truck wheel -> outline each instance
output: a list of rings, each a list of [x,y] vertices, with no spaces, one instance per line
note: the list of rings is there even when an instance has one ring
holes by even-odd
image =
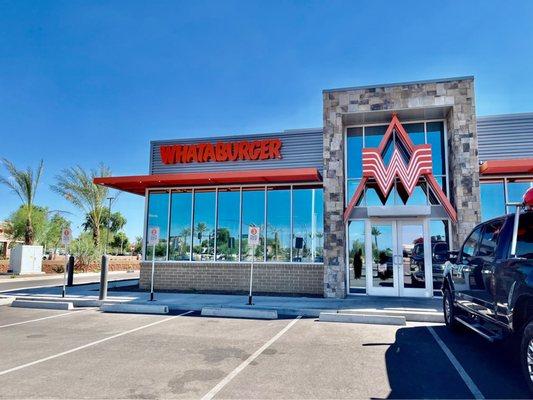
[[[528,385],[531,392],[533,393],[533,319],[526,326],[523,332],[520,355],[520,359],[523,371]]]
[[[459,329],[460,324],[456,321],[456,307],[454,306],[452,292],[448,289],[446,289],[443,298],[443,306],[444,318],[446,326],[450,329],[454,331],[460,330]]]

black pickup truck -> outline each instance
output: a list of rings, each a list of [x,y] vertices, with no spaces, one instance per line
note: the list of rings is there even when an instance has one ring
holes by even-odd
[[[520,344],[520,362],[530,389],[533,393],[533,187],[526,192],[523,205],[517,208],[517,212],[487,221],[477,226],[467,238],[456,256],[452,256],[445,266],[442,290],[443,294],[443,306],[446,326],[453,330],[465,326],[492,342],[508,338],[517,339]],[[518,224],[514,224],[518,214]]]

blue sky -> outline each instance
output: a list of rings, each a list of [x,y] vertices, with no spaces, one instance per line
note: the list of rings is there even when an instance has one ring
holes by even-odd
[[[475,75],[477,115],[533,111],[531,96],[533,85],[533,1],[507,3],[486,1],[330,1],[326,2],[310,1],[28,1],[0,2],[0,157],[7,157],[21,167],[45,161],[45,174],[37,195],[37,204],[73,212],[74,228],[82,220],[79,212],[48,189],[61,169],[77,164],[90,169],[102,162],[110,166],[114,175],[147,174],[149,141],[155,139],[274,131],[322,125],[322,89],[328,88],[467,75]],[[131,237],[141,234],[144,202],[140,196],[122,194],[115,207],[127,217],[126,233]],[[0,219],[6,218],[18,205],[17,198],[0,186]]]

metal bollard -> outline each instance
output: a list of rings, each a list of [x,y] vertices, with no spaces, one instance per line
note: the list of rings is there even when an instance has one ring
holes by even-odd
[[[101,266],[100,288],[99,300],[105,300],[107,296],[107,292],[108,270],[108,264],[109,260],[107,255],[103,255],[102,257]]]
[[[68,271],[67,286],[69,287],[73,286],[74,268],[74,262],[75,260],[73,255],[72,254],[69,258],[68,265]]]

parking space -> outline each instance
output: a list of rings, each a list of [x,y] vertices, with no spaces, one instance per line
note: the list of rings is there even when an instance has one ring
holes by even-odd
[[[473,398],[472,393],[426,327],[420,324],[411,324],[406,327],[324,323],[311,319],[283,319],[267,321],[213,318],[204,318],[195,313],[179,313],[169,316],[103,314],[96,310],[70,312],[67,316],[38,319],[66,313],[44,310],[31,310],[0,307],[0,326],[16,321],[37,320],[0,329],[1,342],[0,351],[0,398],[194,398],[294,398]],[[442,326],[434,326],[434,330],[447,345],[486,398],[527,398],[528,394],[519,371],[498,363],[506,360],[503,349],[480,345],[478,337],[449,335]]]
[[[0,309],[0,329],[18,324],[30,323],[36,320],[41,320],[71,315],[73,313],[60,310],[52,310],[32,309],[4,307],[3,306]]]

